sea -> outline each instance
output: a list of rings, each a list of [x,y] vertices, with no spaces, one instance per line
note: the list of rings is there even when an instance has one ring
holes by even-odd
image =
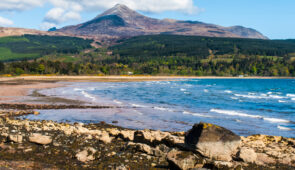
[[[42,90],[40,93],[50,96],[84,101],[91,105],[112,106],[117,107],[113,109],[90,109],[82,110],[78,109],[56,110],[40,110],[40,115],[30,115],[26,118],[33,119],[52,120],[60,122],[70,122],[97,123],[102,121],[124,127],[135,129],[151,129],[169,131],[188,131],[195,123],[204,122],[213,123],[231,130],[239,135],[246,136],[256,134],[260,134],[290,137],[295,137],[295,79],[176,79],[172,81],[119,82],[88,82],[70,83],[63,87]]]

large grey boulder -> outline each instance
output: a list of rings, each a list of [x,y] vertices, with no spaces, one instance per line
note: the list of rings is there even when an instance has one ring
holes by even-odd
[[[206,123],[202,123],[202,122],[198,124],[195,124],[191,130],[186,134],[185,139],[185,146],[189,149],[198,152],[204,156],[209,158],[211,159],[223,161],[231,161],[232,159],[232,155],[236,154],[237,153],[237,149],[239,146],[241,142],[240,136],[238,136],[232,132],[231,131],[219,126],[212,124]]]

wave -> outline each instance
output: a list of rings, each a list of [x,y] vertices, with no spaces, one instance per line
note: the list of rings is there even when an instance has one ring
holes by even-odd
[[[156,110],[165,111],[174,112],[174,110],[168,108],[160,107],[154,107],[152,108]]]
[[[113,102],[117,103],[115,104],[121,104],[119,105],[123,104],[123,103],[117,100],[113,100]]]
[[[295,101],[295,98],[290,99],[293,101]]]
[[[84,91],[80,92],[84,95],[84,97],[91,99],[92,101],[96,101],[96,98],[88,93]]]
[[[288,120],[276,118],[271,118],[265,117],[258,115],[252,115],[240,112],[228,110],[211,109],[210,112],[214,112],[216,113],[228,115],[235,116],[246,117],[259,119],[263,119],[263,120],[275,123],[290,123],[290,121]]]
[[[188,115],[192,115],[197,117],[201,117],[212,118],[212,116],[202,114],[189,112],[187,111],[183,111],[183,114]]]
[[[286,101],[280,100],[277,101],[280,103],[286,103]]]
[[[229,90],[226,90],[223,92],[231,94],[233,92]]]
[[[293,129],[285,127],[278,125],[280,126],[277,126],[278,129],[290,131],[290,130],[294,130]]]
[[[295,94],[288,94],[285,96],[293,98],[294,96],[295,98]]]
[[[276,95],[271,95],[263,94],[257,95],[254,93],[248,93],[248,95],[240,94],[234,94],[235,96],[240,97],[254,99],[284,99],[287,98],[282,96]]]
[[[204,89],[204,92],[206,93],[210,92],[206,89]]]
[[[280,123],[290,123],[290,121],[289,120],[274,118],[263,118],[263,119],[271,122]]]
[[[261,119],[264,117],[257,115],[251,115],[235,111],[227,110],[211,109],[210,112],[213,112],[221,114],[236,116],[246,117],[257,118]]]
[[[186,91],[186,89],[182,88],[181,87],[180,91]]]
[[[147,106],[136,104],[130,104],[134,107],[139,107],[143,108]]]

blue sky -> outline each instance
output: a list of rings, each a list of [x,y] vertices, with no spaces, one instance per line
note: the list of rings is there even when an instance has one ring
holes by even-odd
[[[294,23],[295,13],[294,9],[295,5],[295,0],[206,0],[141,0],[141,4],[135,0],[95,0],[81,0],[81,2],[76,2],[76,0],[1,0],[0,5],[0,25],[5,26],[31,28],[38,29],[46,29],[51,26],[61,27],[70,24],[77,24],[91,19],[108,8],[117,3],[123,3],[135,9],[148,16],[161,19],[166,18],[170,18],[184,20],[194,20],[226,26],[240,25],[253,28],[261,32],[265,35],[272,39],[286,39],[291,38],[295,39],[295,21]]]

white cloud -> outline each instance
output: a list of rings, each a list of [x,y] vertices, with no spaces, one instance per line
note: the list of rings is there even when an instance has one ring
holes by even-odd
[[[0,15],[0,26],[10,26],[14,24],[13,21],[10,20],[2,17]]]
[[[40,25],[40,29],[43,30],[49,30],[50,28],[57,27],[57,25],[53,23],[48,22],[44,22]]]
[[[94,11],[98,11],[105,10],[114,6],[117,4],[123,4],[129,7],[134,10],[144,11],[142,12],[157,13],[167,11],[177,11],[189,14],[197,13],[201,11],[196,5],[195,7],[193,0],[0,0],[0,11],[23,11],[42,6],[46,3],[50,3],[53,7],[50,11],[48,11],[43,21],[42,25],[47,25],[52,24],[58,25],[67,21],[80,20],[81,16],[80,17],[81,12]]]
[[[38,6],[42,6],[46,0],[0,0],[0,11],[22,11],[30,9]]]

